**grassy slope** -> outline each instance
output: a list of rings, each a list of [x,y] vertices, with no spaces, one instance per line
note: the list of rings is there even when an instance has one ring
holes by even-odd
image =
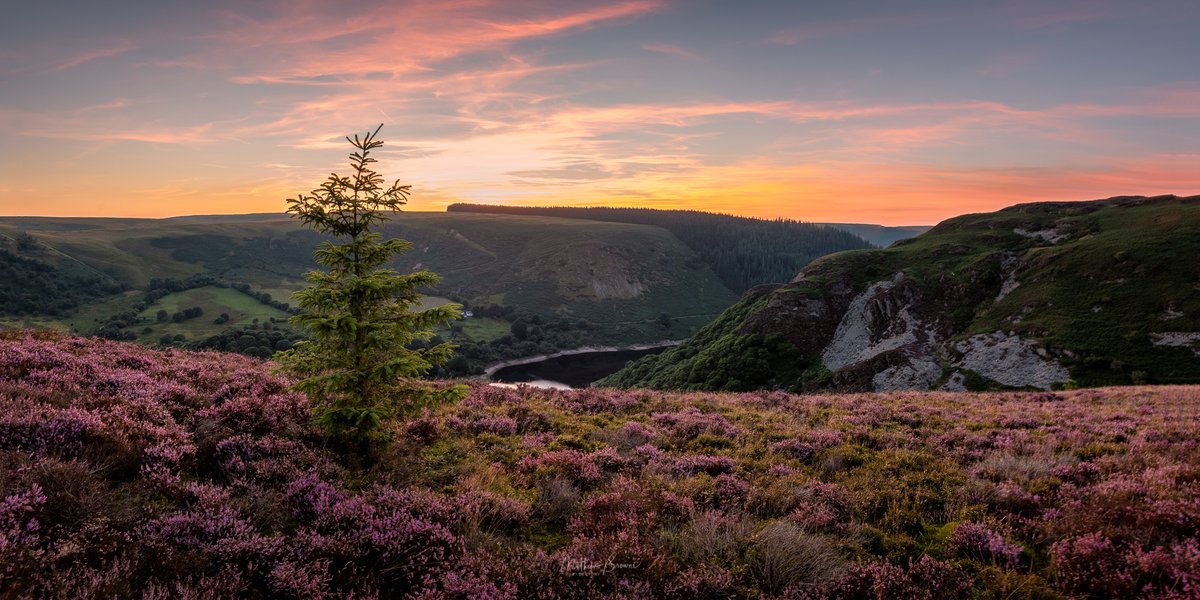
[[[671,234],[657,227],[542,217],[406,212],[386,227],[385,234],[411,240],[414,248],[395,264],[399,270],[427,268],[443,275],[443,282],[432,293],[477,303],[496,302],[515,306],[535,314],[588,319],[600,325],[606,342],[635,342],[659,339],[661,332],[652,321],[663,312],[681,318],[674,326],[686,336],[734,301],[734,295]],[[156,219],[0,218],[0,234],[28,231],[44,243],[135,289],[142,289],[152,277],[183,277],[208,272],[226,280],[243,281],[282,300],[302,285],[301,273],[314,267],[310,253],[320,239],[279,214]],[[50,325],[77,325],[76,320]]]
[[[804,270],[805,281],[775,290],[773,298],[790,307],[800,302],[785,297],[820,298],[839,286],[857,292],[901,269],[913,278],[935,313],[927,316],[951,323],[956,339],[999,330],[1038,340],[1064,363],[1082,385],[1126,384],[1143,380],[1173,383],[1200,381],[1200,362],[1192,348],[1154,347],[1151,332],[1200,332],[1200,328],[1200,199],[1194,197],[1076,203],[1046,203],[1019,205],[994,213],[967,215],[948,220],[926,233],[884,250],[844,252],[820,259]],[[711,389],[710,381],[738,381],[743,388],[782,386],[809,389],[823,385],[819,360],[786,345],[777,352],[792,353],[789,371],[746,381],[737,377],[755,364],[721,352],[720,348],[743,347],[742,357],[759,353],[768,332],[747,327],[747,317],[756,315],[767,301],[750,294],[687,344],[635,364],[606,381],[611,385]],[[1006,275],[1001,265],[1006,252],[1018,257],[1017,288],[999,302],[993,302]],[[1014,233],[1018,228],[1030,231],[1058,229],[1069,237],[1056,244]],[[723,356],[727,363],[719,376],[711,374],[713,356]],[[1164,321],[1169,309],[1183,315]],[[706,365],[711,369],[703,378],[696,375]],[[793,332],[795,342],[804,332]]]
[[[157,343],[162,335],[183,335],[191,341],[211,335],[214,328],[237,327],[248,325],[256,321],[267,321],[271,319],[287,319],[289,315],[284,311],[265,305],[235,289],[207,286],[167,295],[138,315],[146,321],[146,325],[138,325],[136,330],[139,335],[138,342],[150,344]],[[161,323],[156,321],[156,312],[164,309],[169,315],[192,307],[203,308],[203,315],[177,323],[171,320]],[[228,314],[230,318],[226,324],[214,325],[213,321],[222,313]],[[142,327],[149,328],[150,332],[144,332]]]

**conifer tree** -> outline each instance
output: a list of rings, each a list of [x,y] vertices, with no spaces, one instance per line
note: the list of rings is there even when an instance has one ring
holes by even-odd
[[[350,155],[350,175],[333,174],[317,189],[289,201],[288,212],[315,231],[335,238],[321,243],[314,252],[315,260],[327,270],[310,271],[306,276],[310,286],[294,295],[302,312],[290,320],[308,330],[310,339],[274,356],[284,368],[301,378],[295,387],[312,398],[316,422],[336,438],[367,445],[387,439],[384,423],[399,413],[427,403],[448,391],[435,392],[417,378],[451,357],[454,347],[446,343],[412,348],[414,342],[428,342],[435,326],[460,317],[460,307],[454,304],[416,311],[422,297],[418,290],[437,283],[440,277],[426,270],[402,274],[386,266],[395,256],[411,249],[412,243],[397,238],[383,240],[376,227],[407,203],[411,186],[395,182],[385,187],[385,179],[372,169],[371,151],[384,144],[377,137],[381,127],[363,137],[346,138],[356,150]]]

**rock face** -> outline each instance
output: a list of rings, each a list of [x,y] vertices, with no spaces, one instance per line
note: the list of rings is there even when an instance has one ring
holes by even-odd
[[[871,388],[877,390],[926,389],[941,376],[942,369],[933,358],[933,346],[938,340],[937,332],[924,326],[918,308],[919,291],[901,271],[887,279],[876,282],[851,300],[830,342],[820,355],[824,367],[837,375],[843,372],[852,373],[881,360],[892,364],[871,377]]]
[[[855,391],[1001,389],[1051,389],[1068,384],[1190,383],[1200,381],[1200,263],[1200,197],[1169,197],[1151,198],[1123,197],[1091,202],[1026,204],[988,214],[968,215],[946,221],[922,235],[884,249],[837,253],[814,261],[787,284],[757,289],[681,347],[639,361],[604,383],[618,386],[699,389],[747,389],[781,387],[798,391]]]
[[[1041,357],[1037,352],[1037,343],[997,331],[992,334],[978,334],[954,345],[954,349],[961,357],[952,365],[956,368],[971,371],[1004,385],[1014,387],[1034,387],[1048,391],[1054,384],[1065,383],[1069,378],[1069,372],[1056,361]]]
[[[914,295],[910,288],[895,289],[905,282],[904,273],[896,273],[892,278],[871,284],[867,289],[852,300],[830,342],[820,356],[827,369],[835,371],[873,358],[881,354],[901,349],[918,343],[919,318],[912,312]]]
[[[943,377],[945,370],[936,358],[940,357],[959,371],[971,371],[1005,386],[1016,387],[1032,387],[1045,390],[1067,381],[1070,373],[1056,361],[1039,355],[1037,343],[997,331],[993,334],[979,334],[954,344],[942,342],[944,333],[922,322],[919,288],[902,272],[897,272],[890,278],[873,283],[851,300],[832,338],[821,353],[822,364],[838,379],[851,380],[863,369],[871,371],[870,389],[877,391],[928,389]],[[881,364],[889,365],[880,370],[872,367]]]

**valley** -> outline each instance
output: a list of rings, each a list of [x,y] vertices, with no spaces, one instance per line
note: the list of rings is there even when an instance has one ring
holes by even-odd
[[[648,211],[636,223],[538,214],[500,214],[458,210],[446,213],[404,212],[383,227],[383,235],[409,240],[413,247],[391,266],[401,272],[428,268],[443,277],[437,286],[426,291],[428,307],[453,302],[464,305],[467,317],[443,328],[438,336],[461,344],[460,358],[441,372],[444,376],[476,373],[492,362],[592,345],[629,345],[689,337],[736,300],[741,282],[717,275],[718,264],[696,252],[697,239],[689,246],[655,220],[669,224],[672,213]],[[0,239],[7,244],[0,266],[18,270],[0,286],[0,326],[50,329],[110,337],[155,346],[211,348],[266,357],[299,338],[287,324],[292,293],[304,287],[303,273],[314,268],[312,249],[323,240],[282,214],[249,214],[145,219],[0,217]],[[780,238],[775,223],[707,214],[708,236],[735,235],[739,255],[759,260],[772,254],[772,240]],[[807,251],[790,260],[808,261],[814,254],[869,244],[842,230],[796,224],[800,236],[793,240]],[[758,278],[771,271],[745,271]],[[185,320],[172,317],[190,309]],[[894,236],[912,232],[898,227]]]

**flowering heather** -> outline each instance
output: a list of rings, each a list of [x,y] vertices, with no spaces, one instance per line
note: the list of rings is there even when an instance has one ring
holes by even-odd
[[[948,550],[955,554],[979,559],[985,561],[993,561],[1006,565],[1015,565],[1019,560],[1022,551],[1022,547],[1007,543],[1001,535],[980,524],[965,522],[958,525],[947,542]]]
[[[108,341],[14,332],[0,335],[0,597],[41,597],[550,598],[763,597],[807,599],[962,598],[1140,598],[1180,600],[1200,595],[1200,387],[1137,387],[1045,393],[899,393],[799,396],[776,392],[718,394],[500,389],[473,382],[469,396],[393,424],[394,443],[369,467],[333,447],[311,426],[308,402],[266,363],[237,355],[152,350]]]
[[[789,454],[801,460],[806,460],[820,451],[840,445],[844,439],[839,431],[819,430],[818,431],[806,432],[796,437],[770,444],[769,449],[774,452]]]
[[[672,413],[654,413],[652,419],[654,424],[669,430],[679,439],[684,441],[693,439],[703,434],[732,438],[738,435],[739,429],[730,422],[725,416],[715,413],[705,413],[694,407],[688,407],[678,412]]]

